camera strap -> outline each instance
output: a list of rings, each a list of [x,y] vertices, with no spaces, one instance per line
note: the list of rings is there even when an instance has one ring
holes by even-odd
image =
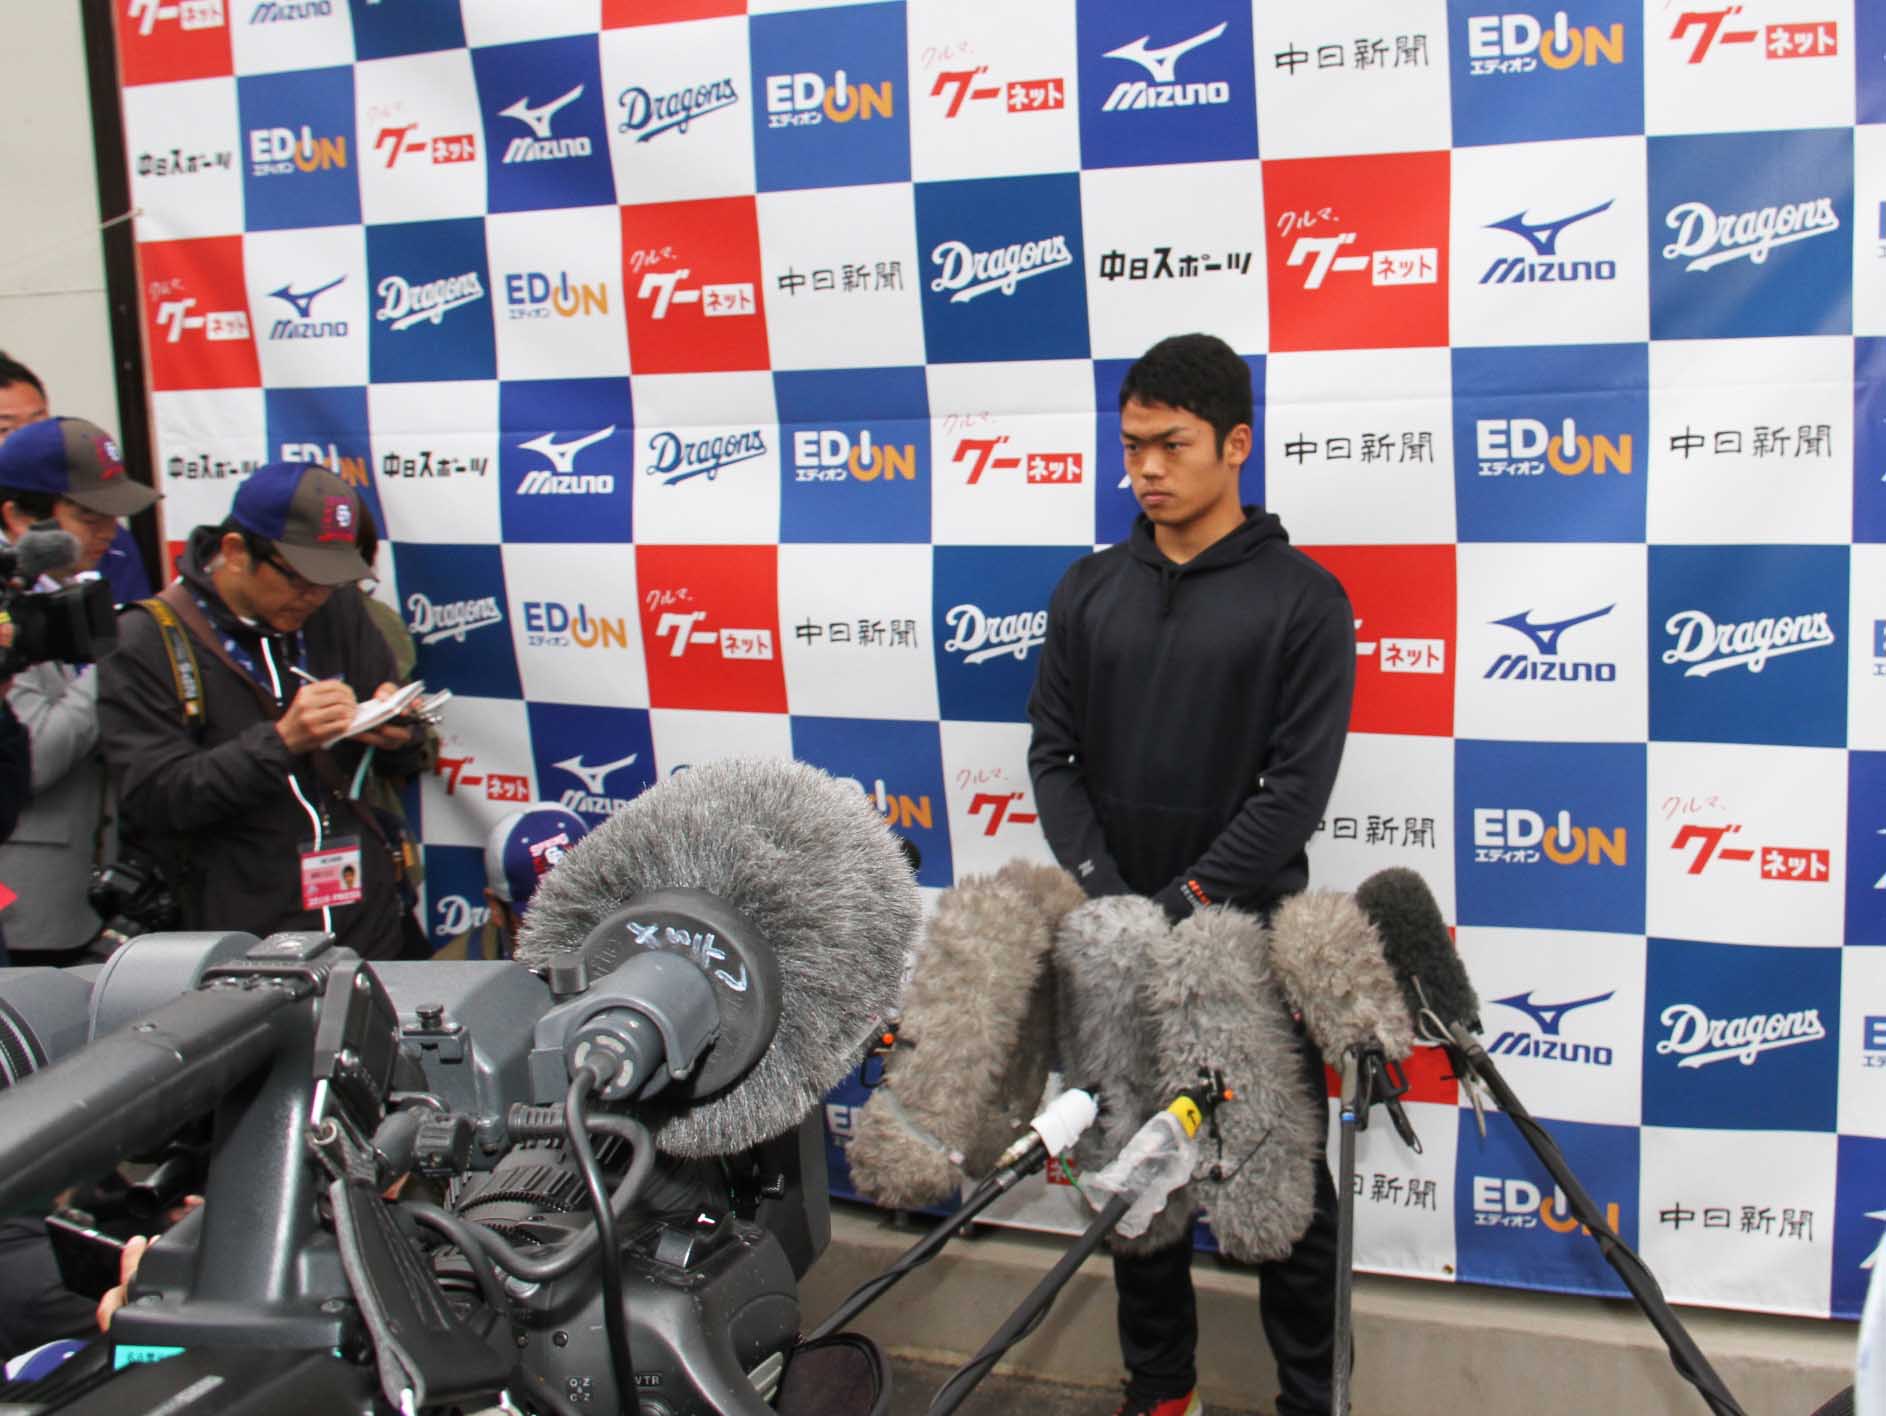
[[[137,602],[151,617],[158,627],[171,669],[174,687],[183,710],[187,727],[194,731],[202,727],[205,719],[205,706],[200,667],[189,635],[185,630],[178,613],[171,602],[161,597],[153,597]]]

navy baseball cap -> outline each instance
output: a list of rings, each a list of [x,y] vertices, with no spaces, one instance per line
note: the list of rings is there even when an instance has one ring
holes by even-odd
[[[116,517],[133,515],[151,506],[160,494],[128,476],[117,441],[101,427],[82,418],[60,416],[25,424],[0,441],[0,487],[64,497],[92,512]]]
[[[372,572],[356,547],[362,518],[369,514],[354,489],[329,470],[316,464],[279,462],[262,465],[251,473],[234,499],[229,518],[247,531],[271,541],[286,562],[306,579],[320,585],[341,585],[367,578]]]
[[[587,834],[588,829],[580,817],[559,805],[541,802],[506,815],[487,836],[485,855],[487,884],[492,893],[521,912],[532,896],[541,878],[562,859],[564,854]]]

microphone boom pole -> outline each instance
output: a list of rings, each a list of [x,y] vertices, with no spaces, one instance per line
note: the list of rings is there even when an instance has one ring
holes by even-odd
[[[1670,1307],[1653,1274],[1638,1255],[1612,1230],[1543,1127],[1531,1117],[1478,1040],[1457,1021],[1447,1024],[1453,1043],[1470,1068],[1487,1086],[1561,1190],[1574,1217],[1580,1221],[1664,1341],[1676,1371],[1693,1385],[1716,1416],[1747,1416]]]

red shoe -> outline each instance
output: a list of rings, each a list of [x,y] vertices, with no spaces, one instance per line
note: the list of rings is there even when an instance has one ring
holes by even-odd
[[[1115,1412],[1113,1416],[1205,1416],[1205,1411],[1195,1390],[1183,1396],[1162,1399],[1135,1396],[1129,1392]]]

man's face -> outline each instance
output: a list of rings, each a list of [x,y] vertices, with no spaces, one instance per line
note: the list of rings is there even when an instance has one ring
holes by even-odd
[[[1141,510],[1155,525],[1182,529],[1228,503],[1237,505],[1239,470],[1250,450],[1251,428],[1242,423],[1230,430],[1220,450],[1212,426],[1196,414],[1162,404],[1146,404],[1134,399],[1121,408],[1121,426],[1125,466]]]
[[[315,584],[296,574],[274,550],[261,560],[251,559],[241,536],[233,533],[224,536],[222,547],[224,569],[216,578],[217,591],[233,611],[283,633],[297,631],[330,597],[334,587]]]
[[[0,384],[0,439],[19,426],[42,420],[48,416],[48,409],[44,395],[30,383]]]
[[[119,524],[115,517],[92,511],[65,497],[58,497],[54,504],[54,518],[61,529],[72,535],[79,542],[80,554],[74,568],[77,572],[95,569],[116,536]]]

